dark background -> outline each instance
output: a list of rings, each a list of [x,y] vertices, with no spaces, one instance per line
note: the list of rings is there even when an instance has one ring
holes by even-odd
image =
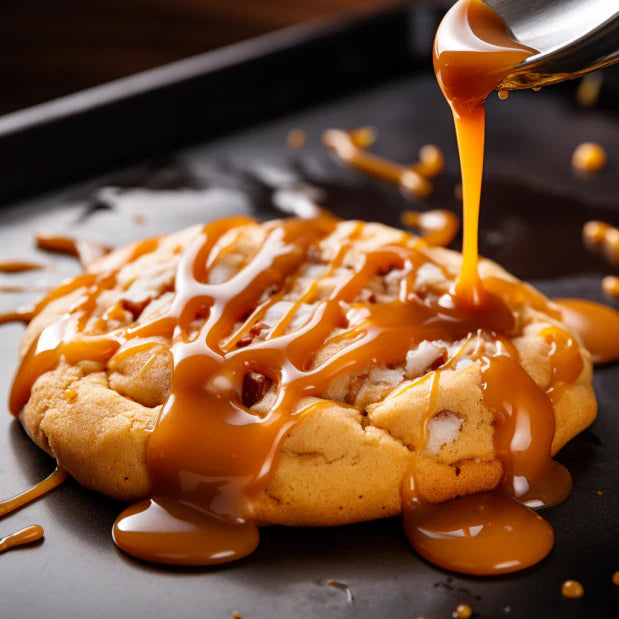
[[[92,86],[304,21],[331,16],[345,12],[374,10],[402,3],[396,0],[65,0],[21,0],[3,3],[0,13],[0,114],[19,109]]]

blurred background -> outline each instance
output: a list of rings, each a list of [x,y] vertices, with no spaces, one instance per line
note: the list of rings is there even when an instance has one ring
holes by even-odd
[[[92,86],[291,25],[344,12],[376,10],[401,3],[396,0],[314,0],[308,1],[280,0],[21,0],[17,2],[4,2],[0,22],[0,79],[3,86],[0,95],[0,114],[19,109]]]

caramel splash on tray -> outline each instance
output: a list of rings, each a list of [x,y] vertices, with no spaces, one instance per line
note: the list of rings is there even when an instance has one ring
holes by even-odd
[[[109,253],[110,248],[100,243],[95,242],[68,236],[45,232],[38,232],[35,236],[37,247],[47,251],[66,254],[77,257],[82,265],[86,267],[99,258]]]
[[[453,241],[457,234],[459,229],[459,221],[457,216],[453,213],[449,211],[441,209],[422,212],[407,210],[402,213],[401,218],[402,223],[407,227],[419,230],[421,237],[430,245],[447,247]]]
[[[18,260],[0,260],[0,273],[20,273],[28,271],[37,270],[45,268],[44,266],[38,263],[28,261]]]
[[[25,491],[8,499],[0,501],[0,518],[43,496],[64,482],[67,476],[63,470],[57,468],[54,472],[42,481]],[[32,543],[43,538],[44,534],[43,528],[38,525],[31,525],[0,539],[0,554],[12,548]]]
[[[3,312],[0,312],[0,325],[13,322],[18,322],[27,323],[31,321],[34,315],[35,311],[33,307],[25,307],[23,308],[18,308],[15,310]]]
[[[68,476],[64,470],[57,468],[54,472],[42,481],[25,491],[8,499],[0,501],[0,517],[12,512],[46,494],[63,483]]]
[[[369,138],[367,128],[350,131],[331,129],[325,132],[323,136],[323,144],[332,151],[342,161],[362,172],[395,184],[418,197],[424,197],[430,194],[432,186],[428,179],[440,173],[444,166],[442,154],[438,148],[432,145],[425,145],[420,151],[420,161],[414,164],[406,166],[375,155],[364,149],[372,142]]]
[[[44,534],[44,531],[42,527],[38,525],[30,525],[26,527],[2,538],[0,538],[0,555],[9,549],[33,543],[43,538]]]

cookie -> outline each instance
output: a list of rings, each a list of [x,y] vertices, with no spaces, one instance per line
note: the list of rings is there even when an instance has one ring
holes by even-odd
[[[196,227],[117,250],[93,263],[84,275],[65,283],[40,304],[24,335],[11,405],[34,442],[53,456],[81,485],[129,502],[149,495],[153,477],[147,465],[148,442],[171,391],[174,344],[203,336],[204,317],[197,306],[177,329],[145,330],[144,325],[160,324],[174,307],[182,315],[191,303],[179,288],[187,265],[202,263],[209,290],[217,291],[257,260],[281,230],[295,229],[286,255],[293,253],[286,276],[266,278],[252,305],[228,319],[229,329],[215,344],[222,356],[242,349],[248,359],[272,340],[300,341],[326,300],[338,293],[340,318],[307,351],[302,372],[311,373],[343,357],[357,337],[379,347],[371,362],[360,367],[353,360],[334,369],[318,392],[307,391],[294,404],[291,419],[265,482],[251,501],[254,514],[259,522],[294,525],[335,525],[395,515],[401,513],[400,485],[414,457],[420,496],[434,503],[495,488],[504,474],[504,463],[495,445],[496,411],[485,397],[484,364],[487,358],[506,353],[521,366],[533,386],[550,399],[556,417],[552,454],[592,422],[596,413],[590,356],[550,301],[488,260],[480,261],[480,272],[487,289],[509,309],[510,326],[500,333],[489,323],[470,321],[458,329],[436,330],[431,319],[415,329],[392,308],[415,306],[422,312],[442,311],[461,264],[461,254],[425,244],[421,239],[381,224],[330,220],[323,224],[277,221],[260,224],[244,218],[221,224],[216,242],[207,248],[200,239],[217,224]],[[279,396],[277,376],[249,367],[236,385],[240,406],[260,417],[268,416]],[[367,315],[379,316],[390,329],[389,346],[380,348],[365,325]],[[574,372],[558,371],[557,351],[568,350]],[[365,278],[353,291],[348,283],[363,264]],[[303,225],[318,229],[311,241],[302,243]],[[97,342],[97,354],[91,353],[90,343]]]

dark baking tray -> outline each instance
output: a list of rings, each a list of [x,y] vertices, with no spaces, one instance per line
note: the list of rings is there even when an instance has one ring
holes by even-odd
[[[0,258],[33,258],[51,263],[53,270],[1,277],[0,283],[45,285],[77,272],[77,266],[67,257],[43,255],[32,247],[33,229],[60,230],[116,245],[228,214],[248,213],[261,219],[281,215],[273,200],[277,187],[306,183],[318,190],[320,203],[340,215],[398,224],[401,209],[437,206],[460,210],[453,191],[459,177],[451,117],[431,74],[429,49],[440,13],[433,7],[414,6],[376,15],[298,29],[168,67],[0,119],[0,196]],[[429,565],[409,550],[397,519],[326,529],[264,528],[258,552],[239,563],[212,569],[176,569],[147,565],[117,552],[110,538],[111,526],[122,505],[70,483],[0,522],[1,534],[37,521],[46,528],[45,542],[0,556],[0,617],[230,617],[236,609],[247,619],[279,617],[333,617],[448,618],[458,603],[469,603],[480,618],[617,617],[617,594],[610,577],[619,568],[617,422],[619,366],[596,369],[595,384],[601,411],[595,424],[563,449],[559,458],[574,473],[575,490],[565,503],[544,513],[556,530],[556,545],[550,556],[534,568],[509,576],[482,579],[455,575]],[[602,105],[585,112],[573,103],[573,86],[513,95],[508,102],[489,101],[486,172],[481,223],[481,251],[552,296],[577,296],[601,300],[600,278],[614,268],[581,246],[580,232],[583,222],[595,216],[619,224],[619,125],[612,91],[603,90]],[[420,145],[431,142],[444,149],[447,165],[428,201],[416,202],[402,196],[397,189],[338,166],[320,146],[320,132],[329,127],[353,127],[368,124],[376,125],[381,135],[373,150],[402,162],[413,160]],[[8,496],[41,479],[54,464],[32,444],[3,406],[0,416],[0,496]],[[600,141],[608,150],[609,166],[593,180],[574,177],[569,167],[572,149],[584,140]],[[8,391],[22,327],[10,324],[0,329],[0,394]],[[580,579],[587,591],[583,600],[562,600],[559,587],[566,578]],[[301,126],[309,136],[307,147],[296,153],[286,147],[287,131]],[[0,311],[31,299],[32,294],[1,294]],[[350,586],[354,600],[326,583],[332,578]]]

